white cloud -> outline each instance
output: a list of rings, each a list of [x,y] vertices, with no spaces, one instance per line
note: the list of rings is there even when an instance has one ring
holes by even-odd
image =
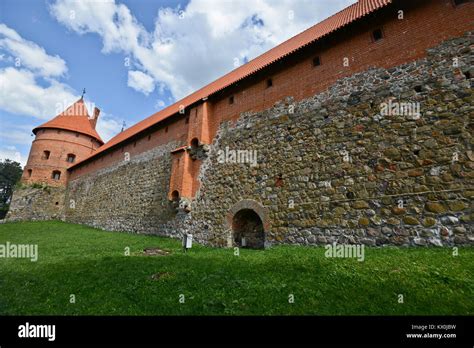
[[[24,39],[14,30],[4,24],[0,23],[0,51],[3,51],[3,54],[9,54],[9,56],[1,59],[15,60],[14,61],[17,67],[25,67],[39,75],[45,77],[55,77],[63,75],[67,72],[67,67],[65,61],[58,56],[54,56],[48,55],[44,49],[33,42]]]
[[[153,78],[154,83],[168,88],[176,99],[181,98],[233,69],[235,60],[242,64],[350,4],[356,0],[253,0],[250,6],[248,0],[217,1],[201,0],[191,0],[185,9],[160,9],[157,14],[154,32],[147,32],[124,4],[117,4],[113,1],[94,1],[58,0],[50,6],[51,13],[60,23],[79,33],[96,33],[102,37],[103,53],[118,52],[132,56],[134,69],[140,70]],[[141,89],[145,94],[150,89]]]
[[[12,67],[7,67],[0,70],[0,89],[3,91],[0,94],[0,109],[15,114],[26,115],[45,120],[47,120],[57,115],[57,111],[61,105],[70,105],[79,98],[71,87],[55,80],[51,80],[50,85],[45,87],[38,84],[33,73],[24,69],[16,69]]]
[[[63,111],[80,98],[73,88],[57,79],[67,71],[66,63],[60,58],[48,55],[43,48],[32,42],[25,40],[14,30],[0,23],[0,61],[12,65],[0,69],[0,109],[12,114],[28,116],[45,121],[49,120]],[[23,156],[16,146],[21,145],[31,145],[31,130],[40,123],[20,125],[13,120],[9,121],[2,114],[0,133],[0,159],[9,158],[19,162],[24,166],[27,158],[27,154]],[[119,132],[121,128],[121,123],[108,113],[101,112],[97,126],[97,130],[104,141],[107,141]],[[151,92],[154,88],[153,79],[138,70],[133,76],[136,88]],[[93,112],[94,103],[86,99],[85,102],[89,112]],[[45,78],[47,85],[37,83],[40,77]],[[16,57],[21,59],[20,67],[15,65]]]
[[[122,122],[118,120],[112,115],[102,112],[101,112],[96,128],[97,131],[104,141],[106,142],[119,133],[122,127]]]
[[[23,168],[26,164],[27,158],[21,155],[20,151],[14,146],[1,146],[0,149],[0,160],[2,160],[9,159],[20,163]]]
[[[10,143],[22,145],[31,145],[32,139],[31,135],[33,127],[28,126],[26,127],[22,127],[18,129],[14,126],[7,127],[6,125],[2,125],[2,129],[0,131],[0,139],[9,141]]]
[[[4,110],[10,113],[15,114],[31,116],[38,119],[45,120],[49,120],[63,111],[80,98],[68,85],[52,80],[48,87],[43,87],[38,84],[33,73],[26,70],[19,70],[12,67],[8,67],[0,70],[0,89],[3,91],[0,94],[0,109]],[[21,127],[9,124],[2,120],[2,128],[0,131],[0,138],[3,141],[7,140],[11,143],[16,144],[31,144],[29,137],[33,128],[39,124]],[[97,130],[104,141],[107,141],[119,132],[121,128],[121,122],[115,119],[113,115],[108,114],[102,111],[97,126]],[[89,114],[91,115],[95,104],[85,98],[85,103],[88,109]]]
[[[136,70],[128,72],[128,80],[127,85],[132,88],[147,95],[153,91],[155,87],[154,80],[152,77],[140,71]]]

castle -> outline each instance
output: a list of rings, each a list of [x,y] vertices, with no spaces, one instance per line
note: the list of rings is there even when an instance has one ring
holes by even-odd
[[[260,248],[282,243],[306,245],[333,243],[355,243],[369,245],[458,245],[473,244],[474,155],[472,149],[473,81],[474,3],[466,0],[360,0],[355,3],[179,101],[123,131],[104,144],[95,130],[99,109],[90,116],[81,99],[57,117],[33,130],[36,135],[22,179],[23,185],[15,191],[7,220],[59,219],[105,229],[179,237],[190,232],[198,242],[215,246],[241,246]]]

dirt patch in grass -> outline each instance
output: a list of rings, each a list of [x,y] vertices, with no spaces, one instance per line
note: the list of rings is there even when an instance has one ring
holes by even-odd
[[[157,247],[148,247],[144,249],[144,254],[148,256],[165,256],[170,255],[170,252],[165,250],[163,250]]]

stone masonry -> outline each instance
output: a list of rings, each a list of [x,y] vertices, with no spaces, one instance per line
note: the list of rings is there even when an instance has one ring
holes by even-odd
[[[254,199],[268,210],[271,228],[266,237],[267,244],[290,243],[296,244],[359,243],[370,245],[437,245],[470,244],[474,242],[473,227],[474,165],[473,140],[473,79],[473,57],[471,49],[474,37],[471,33],[464,37],[448,41],[429,51],[426,58],[394,68],[372,70],[340,80],[327,91],[296,104],[287,100],[264,112],[242,115],[235,126],[223,124],[200,174],[202,185],[189,215],[177,227],[174,223],[169,230],[185,230],[195,234],[198,240],[215,245],[227,245],[231,231],[225,228],[226,215],[233,205],[243,199]],[[257,151],[258,167],[246,163],[219,163],[217,153],[225,149]],[[419,104],[420,115],[381,115],[381,106],[390,102]]]

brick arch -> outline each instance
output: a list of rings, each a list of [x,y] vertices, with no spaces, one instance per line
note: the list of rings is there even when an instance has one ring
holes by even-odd
[[[249,209],[254,211],[260,218],[262,222],[264,231],[266,233],[270,232],[271,225],[268,210],[262,205],[258,202],[254,200],[249,199],[245,199],[238,202],[233,205],[230,209],[226,217],[226,224],[228,229],[232,231],[232,226],[233,218],[238,212],[245,209]]]

